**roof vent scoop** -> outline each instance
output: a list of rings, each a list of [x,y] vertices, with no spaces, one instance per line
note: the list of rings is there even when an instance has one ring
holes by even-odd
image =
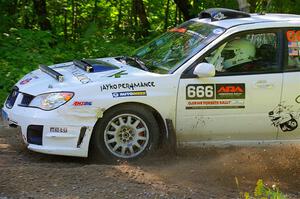
[[[223,8],[212,8],[205,10],[200,13],[199,16],[200,19],[205,18],[210,18],[212,22],[213,21],[218,21],[228,19],[244,18],[251,17],[248,13],[235,10]]]

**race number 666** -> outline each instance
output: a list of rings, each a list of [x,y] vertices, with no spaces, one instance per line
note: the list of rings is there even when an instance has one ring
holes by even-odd
[[[214,90],[215,90],[214,84],[194,84],[192,85],[187,85],[186,90],[186,99],[214,99],[215,94]]]

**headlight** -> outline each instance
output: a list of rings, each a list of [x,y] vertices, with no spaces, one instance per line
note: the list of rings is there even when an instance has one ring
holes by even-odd
[[[35,107],[39,108],[43,110],[52,110],[57,108],[64,104],[70,100],[71,100],[74,94],[75,93],[69,92],[57,92],[53,93],[49,93],[43,94],[37,96],[30,102],[29,106],[31,107]]]

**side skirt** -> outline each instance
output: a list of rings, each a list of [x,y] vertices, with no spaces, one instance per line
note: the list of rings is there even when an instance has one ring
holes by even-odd
[[[180,142],[178,143],[178,147],[220,147],[239,146],[253,146],[258,147],[263,146],[261,147],[268,146],[280,145],[289,144],[295,144],[300,145],[300,140],[268,140],[264,141],[260,140],[250,140],[245,141],[237,140],[229,141],[225,140],[227,141],[217,141],[189,142]]]

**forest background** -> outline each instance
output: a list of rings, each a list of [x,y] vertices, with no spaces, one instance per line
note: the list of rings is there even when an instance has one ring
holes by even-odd
[[[191,18],[195,17],[204,9],[215,7],[221,7],[235,9],[240,9],[252,12],[272,12],[300,14],[300,0],[247,0],[199,0],[0,0],[0,103],[3,103],[8,93],[16,82],[27,73],[37,68],[39,64],[44,64],[49,65],[55,63],[70,61],[75,59],[104,57],[108,56],[125,55],[131,54],[136,48],[152,39],[167,30]]]

